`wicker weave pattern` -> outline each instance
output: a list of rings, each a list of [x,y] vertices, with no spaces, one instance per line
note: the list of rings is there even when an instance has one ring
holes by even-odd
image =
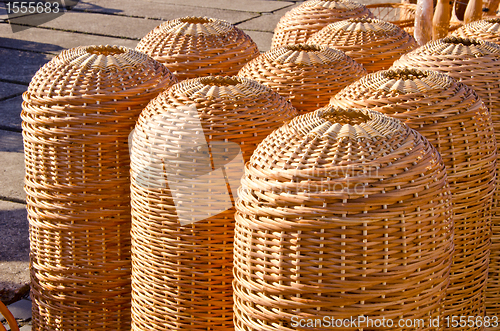
[[[500,18],[485,18],[485,19],[478,21],[473,22],[469,24],[463,26],[456,30],[453,34],[455,36],[465,38],[477,38],[498,44],[500,44]]]
[[[446,302],[453,310],[472,313],[481,313],[488,269],[490,249],[491,204],[495,187],[496,143],[490,113],[481,100],[472,89],[446,75],[431,71],[424,71],[412,69],[396,69],[376,73],[366,76],[337,94],[331,99],[331,105],[347,107],[364,107],[384,113],[403,121],[426,137],[439,151],[446,166],[453,200],[455,232],[454,236],[455,250]],[[468,326],[467,330],[474,329]]]
[[[442,304],[447,285],[453,247],[451,203],[444,165],[438,153],[426,139],[397,120],[372,111],[329,107],[297,117],[266,138],[259,146],[246,166],[237,204],[235,239],[235,321],[237,330],[295,330],[290,318],[321,318],[325,316],[340,318],[363,315],[373,318],[423,318],[440,316]],[[314,330],[332,330],[326,327],[318,327]]]
[[[367,73],[364,68],[341,51],[321,46],[298,44],[283,47],[271,50],[261,55],[244,66],[239,72],[239,76],[253,79],[273,89],[281,95],[290,98],[293,105],[299,112],[303,113],[315,110],[326,105],[331,96]]]
[[[405,55],[399,60],[394,63],[394,67],[413,67],[425,69],[430,69],[445,73],[473,88],[489,109],[491,114],[497,142],[500,140],[500,46],[479,39],[448,37],[427,44]],[[500,197],[497,183],[497,189],[494,195],[492,213],[492,243],[490,259],[488,287],[486,291],[487,315],[500,315],[500,283],[498,278],[500,270],[499,256],[500,240],[500,211],[499,201]],[[448,310],[450,315],[472,315],[463,313],[458,305],[456,310],[449,306]],[[497,160],[497,174],[500,163]]]
[[[300,43],[305,43],[309,37],[329,24],[350,18],[361,17],[372,17],[371,13],[363,4],[348,0],[309,0],[294,8],[285,14],[278,23],[274,31],[271,48],[275,48]]]
[[[311,44],[321,45],[342,50],[350,57],[357,62],[363,65],[367,72],[372,72],[389,68],[400,56],[416,48],[417,45],[413,37],[397,26],[393,24],[375,19],[365,18],[355,18],[331,24],[316,33],[309,38],[308,43]]]
[[[258,47],[247,34],[226,21],[207,17],[185,17],[162,23],[141,39],[136,49],[149,55],[158,61],[163,63],[181,80],[209,75],[235,75],[244,64],[259,55]]]
[[[130,199],[129,158],[127,138],[142,108],[163,89],[175,83],[176,79],[165,66],[143,54],[123,47],[105,46],[88,46],[65,50],[37,72],[23,96],[24,101],[22,114],[26,172],[25,185],[30,233],[31,257],[31,292],[33,304],[33,330],[130,330]]]
[[[211,146],[210,156],[215,160],[214,142],[226,141],[238,144],[242,150],[244,159],[248,160],[256,146],[271,132],[296,115],[296,111],[287,100],[270,89],[251,80],[237,77],[205,77],[181,82],[158,96],[142,113],[134,134],[131,163],[132,175],[132,203],[133,273],[132,277],[133,297],[132,305],[134,330],[234,330],[232,306],[232,254],[234,231],[234,208],[192,224],[180,226],[177,209],[171,197],[179,195],[179,191],[171,185],[161,188],[154,184],[163,173],[168,177],[173,173],[181,172],[188,177],[194,177],[207,172],[206,157],[201,153],[179,152],[181,145],[193,143],[193,151],[201,148],[193,136],[193,131],[186,122],[186,111],[183,106],[195,106],[207,141]],[[209,183],[192,189],[198,199],[206,199],[208,208],[216,208],[219,201],[210,200],[214,185]],[[240,180],[243,164],[237,169],[226,169],[226,176]],[[151,154],[156,155],[153,164],[149,158]],[[170,165],[170,169],[164,166],[165,159]],[[188,167],[183,161],[190,162]],[[159,138],[160,143],[153,141]]]
[[[365,5],[372,13],[375,18],[388,22],[392,23],[404,29],[411,34],[413,29],[415,18],[416,4],[410,3],[377,3],[373,4]]]

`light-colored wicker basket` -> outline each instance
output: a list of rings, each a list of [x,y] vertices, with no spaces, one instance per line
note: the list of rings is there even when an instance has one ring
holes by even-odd
[[[274,31],[271,49],[288,45],[301,43],[305,43],[309,37],[329,24],[350,18],[361,17],[372,17],[371,13],[363,4],[349,0],[308,0],[289,11],[280,19]]]
[[[64,51],[45,65],[36,73],[23,97],[22,123],[26,167],[25,186],[30,227],[31,269],[31,296],[33,304],[33,330],[130,330],[131,272],[130,244],[130,190],[128,137],[141,111],[151,99],[163,90],[176,82],[176,78],[162,64],[139,52],[118,46],[84,46]]]
[[[424,69],[429,69],[445,73],[473,88],[489,109],[492,117],[497,142],[500,141],[500,46],[480,39],[462,38],[450,36],[427,44],[403,56],[394,63],[394,67],[412,67]],[[492,241],[487,289],[486,296],[487,316],[500,315],[500,207],[499,203],[500,199],[499,181],[497,181],[497,188],[494,195],[492,213]],[[453,315],[479,316],[480,311],[474,312],[463,309],[458,297],[456,309],[448,305],[448,314]],[[497,173],[499,172],[500,164],[497,159]]]
[[[406,29],[404,30],[412,34],[414,25],[416,9],[416,4],[402,2],[400,3],[378,3],[366,5],[366,6],[372,13],[375,18],[388,22],[392,23],[400,27]]]
[[[490,113],[482,101],[471,88],[446,75],[427,70],[409,69],[393,69],[368,75],[343,90],[333,97],[330,104],[345,107],[365,107],[399,119],[426,137],[436,148],[441,155],[446,166],[453,202],[455,231],[454,235],[455,251],[445,305],[457,310],[463,305],[462,313],[481,313],[480,305],[484,305],[484,298],[490,251],[492,197],[495,188],[496,142]],[[467,327],[466,330],[482,330],[482,327]]]
[[[328,104],[330,98],[344,87],[355,81],[366,74],[366,70],[361,65],[354,61],[342,51],[322,46],[302,44],[297,44],[274,49],[262,54],[244,66],[237,75],[253,79],[260,83],[270,87],[283,96],[290,98],[293,105],[299,112],[303,113],[315,110]]]
[[[213,18],[201,17],[184,17],[162,23],[141,39],[136,49],[149,55],[158,61],[163,63],[181,80],[209,75],[236,75],[244,64],[259,55],[258,47],[247,34],[226,21]]]
[[[288,101],[270,89],[250,79],[235,77],[206,77],[182,81],[158,96],[141,114],[133,136],[131,159],[132,187],[132,240],[133,244],[132,301],[132,322],[134,330],[233,330],[232,265],[235,210],[231,201],[224,201],[223,196],[229,188],[235,194],[243,172],[243,160],[247,161],[258,144],[271,132],[296,115],[296,111]],[[235,151],[220,148],[242,150],[243,156],[238,164]],[[209,183],[200,177],[208,172],[211,177]],[[197,218],[196,223],[184,221],[192,215]],[[214,210],[220,211],[201,217],[197,215]],[[179,173],[184,177],[175,183]]]
[[[415,39],[402,29],[393,24],[376,19],[366,18],[354,18],[331,24],[311,36],[307,43],[310,44],[320,45],[341,50],[354,60],[362,65],[369,73],[389,68],[395,60],[399,59],[402,55],[411,51],[417,47]]]
[[[425,138],[396,119],[368,110],[328,107],[295,118],[265,139],[259,146],[246,166],[237,204],[234,260],[235,322],[237,330],[306,330],[294,324],[301,319],[348,318],[364,315],[373,319],[442,318],[442,303],[448,283],[453,247],[453,231],[450,193],[444,165],[438,152]],[[341,330],[374,329],[364,325]],[[334,328],[316,326],[315,330],[330,330]],[[437,330],[427,325],[417,330]],[[396,325],[389,330],[404,330]]]
[[[484,20],[476,21],[461,27],[454,32],[453,35],[458,37],[467,38],[477,38],[498,44],[500,44],[500,17],[492,17],[482,19]]]

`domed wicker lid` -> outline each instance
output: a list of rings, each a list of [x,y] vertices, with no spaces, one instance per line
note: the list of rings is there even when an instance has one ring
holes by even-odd
[[[477,58],[491,55],[500,56],[500,46],[480,39],[470,38],[466,38],[451,36],[449,36],[438,40],[430,42],[403,56],[402,58],[416,56],[428,55],[444,57],[452,57],[459,56],[462,58]]]
[[[478,38],[496,43],[500,43],[500,17],[493,17],[489,18],[486,18],[482,20],[472,22],[468,24],[461,27],[452,33],[456,36]]]
[[[348,62],[352,62],[352,60],[342,51],[324,46],[304,44],[297,44],[295,45],[288,45],[270,50],[262,55],[268,61],[281,64],[291,64],[307,66],[316,66],[325,65],[333,63],[338,63],[343,61]]]
[[[368,18],[354,18],[345,20],[330,24],[312,36],[308,41],[308,43],[315,44],[328,44],[334,40],[336,45],[345,46],[356,45],[359,47],[374,42],[379,43],[384,40],[382,39],[398,35],[406,34],[406,32],[397,26],[391,23],[376,19]]]
[[[346,0],[311,0],[303,3],[298,7],[320,7],[333,10],[340,11],[350,11],[357,10],[361,9],[362,10],[366,9],[366,7],[360,3],[352,1]]]
[[[403,68],[376,72],[367,76],[362,77],[359,81],[346,88],[347,89],[359,88],[363,90],[363,93],[376,93],[380,91],[387,93],[407,94],[420,93],[432,93],[446,90],[458,82],[447,75],[428,70],[421,70],[409,68]]]
[[[119,46],[99,45],[83,46],[65,50],[42,67],[34,76],[28,88],[26,96],[45,98],[47,102],[51,99],[71,101],[77,98],[93,97],[92,101],[101,96],[104,99],[118,99],[136,93],[144,92],[149,88],[160,88],[171,84],[176,80],[166,67],[144,54],[128,48]]]
[[[362,165],[377,161],[380,157],[389,154],[389,146],[396,148],[409,139],[410,129],[397,119],[390,118],[378,112],[362,109],[349,109],[329,106],[310,113],[297,117],[274,132],[261,143],[251,159],[252,166],[257,166],[264,169],[274,169],[279,172],[288,170],[317,170],[337,166],[356,164]],[[394,160],[387,156],[385,163]]]

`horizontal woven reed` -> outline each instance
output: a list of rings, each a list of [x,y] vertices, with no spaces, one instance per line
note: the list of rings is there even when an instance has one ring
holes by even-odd
[[[265,139],[246,165],[237,203],[234,260],[235,322],[237,330],[306,330],[294,325],[294,319],[350,318],[362,315],[375,319],[425,318],[442,318],[442,303],[448,283],[453,245],[452,239],[453,231],[450,193],[444,165],[438,152],[425,138],[399,121],[370,110],[327,107],[295,118]],[[390,330],[415,330],[415,328],[399,328],[395,325]],[[330,330],[334,328],[316,326],[313,330]],[[339,329],[361,330],[363,326]],[[418,330],[437,330],[427,326]]]
[[[303,113],[315,110],[326,105],[333,94],[366,74],[366,70],[361,65],[354,61],[342,51],[322,46],[300,44],[281,47],[264,53],[244,66],[237,75],[252,79],[277,91],[280,95],[290,98],[293,105],[299,112]]]
[[[498,44],[500,44],[500,17],[496,18],[486,18],[482,20],[473,22],[463,26],[456,30],[453,34],[455,36],[465,38],[476,38],[484,40]]]
[[[181,80],[209,75],[235,75],[244,64],[259,55],[258,47],[247,34],[226,21],[213,18],[201,17],[184,17],[162,23],[147,34],[137,45],[136,50],[146,53],[158,61],[163,63]]]
[[[309,37],[329,24],[349,18],[362,17],[372,17],[371,13],[363,4],[349,0],[308,0],[287,12],[279,21],[274,31],[271,48],[275,48],[293,44],[305,43]]]
[[[181,187],[172,185],[172,175],[180,173],[187,178],[195,178],[213,170],[210,161],[214,164],[215,171],[220,170],[216,160],[226,153],[214,147],[217,142],[233,143],[243,151],[243,159],[247,161],[258,144],[271,132],[296,115],[296,111],[287,100],[270,89],[251,80],[237,77],[205,77],[181,82],[168,89],[149,104],[140,117],[133,137],[131,158],[132,188],[132,240],[133,244],[132,301],[132,322],[134,330],[233,330],[232,269],[234,226],[234,209],[230,200],[229,209],[191,224],[182,224],[180,217],[186,214],[186,208],[172,199],[187,193]],[[214,181],[193,186],[183,184],[197,200],[197,204],[207,205],[201,212],[214,210],[222,204],[215,195],[218,178],[212,176]],[[236,183],[229,188],[235,193],[243,171],[243,162],[236,166],[225,167],[225,176]],[[200,138],[193,123],[192,111],[198,117],[203,129]],[[164,176],[169,178],[168,185],[157,186],[158,180],[164,180]],[[187,203],[188,215],[192,205]],[[190,114],[188,106],[193,107]]]
[[[369,73],[380,70],[387,69],[402,55],[416,48],[417,46],[415,39],[401,28],[393,24],[376,19],[366,18],[354,18],[331,24],[321,30],[313,35],[308,39],[307,43],[335,48],[345,52],[351,58],[362,65]]]
[[[23,97],[22,123],[26,167],[25,186],[30,233],[32,319],[34,330],[130,330],[131,271],[130,244],[130,197],[129,156],[127,139],[141,111],[150,100],[163,90],[176,82],[176,78],[162,64],[139,52],[118,46],[86,46],[66,50],[54,58],[36,73]]]
[[[336,106],[369,108],[401,120],[427,138],[436,148],[441,155],[446,166],[452,196],[455,228],[454,239],[455,247],[446,302],[456,310],[463,312],[478,313],[482,310],[476,306],[483,302],[484,293],[488,271],[488,264],[490,252],[490,237],[492,197],[495,188],[496,144],[490,113],[482,101],[471,88],[446,75],[427,70],[409,69],[393,69],[368,75],[347,87],[332,98],[330,104]],[[468,327],[467,330],[482,330],[482,327]]]
[[[392,23],[404,29],[408,32],[413,32],[414,23],[415,19],[416,8],[416,4],[410,3],[377,3],[373,4],[365,5],[372,13],[375,18],[388,22]]]
[[[483,40],[470,38],[463,38],[451,36],[427,44],[403,56],[394,63],[394,67],[412,67],[424,69],[430,69],[447,74],[473,88],[489,109],[491,114],[497,142],[500,141],[500,46]],[[489,270],[488,283],[486,295],[487,316],[500,315],[500,207],[499,203],[500,195],[499,185],[497,180],[497,188],[494,195],[492,213],[492,241]],[[482,308],[475,304],[477,312],[461,310],[460,298],[457,298],[457,308],[447,307],[448,315],[480,315]],[[497,159],[497,173],[499,173],[500,163]]]

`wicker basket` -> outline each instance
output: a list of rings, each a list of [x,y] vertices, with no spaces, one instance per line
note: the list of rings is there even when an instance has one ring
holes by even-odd
[[[33,330],[130,330],[131,272],[130,243],[130,197],[129,156],[127,138],[141,111],[149,101],[164,89],[175,83],[176,79],[165,66],[143,54],[123,47],[111,46],[86,46],[63,51],[38,71],[23,96],[22,123],[26,166],[25,187],[30,228],[31,268],[31,294],[33,305]]]
[[[388,22],[392,23],[400,27],[405,29],[408,33],[413,33],[414,21],[415,23],[416,4],[401,2],[403,3],[380,3],[365,5],[372,13],[375,18]]]
[[[415,49],[417,45],[413,37],[396,25],[376,19],[366,18],[355,18],[331,24],[314,34],[308,41],[309,44],[321,45],[338,49],[345,52],[351,58],[362,65],[369,73],[380,70],[387,69],[402,55]]]
[[[426,139],[397,120],[369,110],[328,107],[297,117],[269,136],[259,146],[246,166],[237,204],[234,259],[235,269],[235,322],[237,330],[332,330],[332,327],[303,328],[296,324],[300,319],[349,318],[365,315],[373,319],[442,318],[442,303],[448,283],[453,248],[451,200],[444,165],[439,154]],[[341,330],[374,330],[363,324]],[[437,330],[427,325],[417,330]],[[404,330],[395,326],[389,330]]]
[[[495,44],[478,39],[451,37],[446,37],[423,46],[405,55],[399,60],[394,63],[394,67],[412,67],[424,69],[430,69],[445,73],[473,88],[489,109],[491,113],[497,141],[500,141],[500,46]],[[500,195],[499,185],[497,180],[497,188],[493,199],[492,222],[492,241],[489,270],[488,283],[486,294],[487,315],[500,315],[500,207],[499,203]],[[448,307],[449,315],[477,315],[461,309],[461,304],[455,309]],[[500,162],[497,161],[497,174],[500,169]]]
[[[500,44],[500,17],[496,18],[486,18],[480,21],[476,21],[461,27],[452,34],[455,36],[465,38],[477,38],[498,44]]]
[[[371,74],[346,88],[332,98],[330,105],[349,107],[365,107],[398,118],[423,135],[434,145],[442,156],[446,167],[452,195],[454,216],[455,232],[454,236],[455,250],[445,305],[465,316],[474,316],[465,314],[479,314],[483,311],[484,297],[490,250],[491,207],[495,183],[496,142],[489,112],[475,92],[469,87],[451,78],[447,75],[427,70],[405,69],[395,69]],[[467,330],[475,329],[468,326]]]
[[[244,64],[259,55],[258,47],[247,34],[226,21],[207,17],[185,17],[162,23],[143,38],[137,46],[136,50],[146,53],[158,61],[163,63],[181,80],[209,75],[235,75]]]
[[[286,46],[268,51],[251,61],[240,70],[239,76],[253,79],[273,89],[283,96],[290,98],[292,103],[299,112],[303,113],[315,110],[328,104],[330,97],[343,88],[366,74],[366,70],[341,51],[323,46],[300,44]]]
[[[132,301],[132,322],[134,330],[234,330],[232,306],[232,256],[234,229],[234,209],[228,188],[235,194],[243,171],[243,161],[247,161],[258,144],[271,132],[296,115],[296,111],[287,100],[268,88],[254,81],[238,77],[205,77],[181,82],[163,93],[150,103],[140,116],[133,138],[131,159],[132,187],[132,240],[133,244]],[[236,156],[241,147],[243,158]]]
[[[289,11],[280,19],[274,31],[271,48],[275,48],[300,43],[305,43],[309,37],[329,24],[350,18],[361,17],[372,17],[371,13],[363,4],[348,0],[308,0]]]

